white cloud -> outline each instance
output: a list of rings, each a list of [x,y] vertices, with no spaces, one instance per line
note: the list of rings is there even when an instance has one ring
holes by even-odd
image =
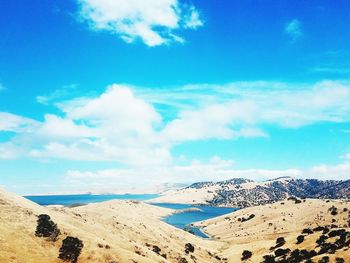
[[[331,81],[324,81],[311,85],[303,85],[291,86],[273,83],[251,83],[251,86],[231,84],[219,88],[217,87],[204,86],[207,93],[211,87],[216,93],[217,99],[211,98],[206,100],[209,102],[194,109],[185,109],[181,111],[176,119],[168,123],[164,129],[163,134],[168,140],[178,142],[190,140],[198,140],[214,138],[225,139],[230,139],[240,137],[266,137],[267,135],[260,127],[265,124],[278,126],[288,128],[296,128],[320,122],[344,122],[350,120],[350,84]],[[221,97],[225,98],[223,101]]]
[[[295,41],[300,38],[303,34],[302,30],[302,26],[301,22],[297,19],[293,19],[293,20],[287,22],[284,29],[286,34],[287,34],[291,37],[293,41]]]
[[[0,133],[1,131],[14,132],[20,132],[29,131],[33,129],[39,123],[33,119],[27,118],[13,114],[4,112],[0,112]]]
[[[55,158],[75,160],[108,161],[114,161],[136,166],[151,165],[155,165],[161,163],[168,163],[171,159],[169,151],[167,147],[159,143],[156,130],[162,119],[160,115],[156,112],[152,105],[142,100],[135,97],[130,87],[118,85],[111,85],[105,92],[98,97],[94,98],[90,98],[76,99],[59,104],[60,109],[64,112],[64,117],[49,114],[45,116],[45,120],[34,134],[43,142],[37,146],[33,146],[29,154],[33,157],[40,158]]]
[[[307,177],[323,179],[350,180],[350,162],[346,162],[336,165],[322,165],[316,166],[311,169],[305,174],[306,176]]]
[[[195,160],[188,164],[184,165],[152,166],[146,167],[139,169],[130,168],[124,169],[110,169],[91,171],[70,170],[66,174],[65,180],[71,184],[76,185],[84,185],[92,190],[91,185],[96,186],[98,190],[112,191],[118,189],[127,189],[131,185],[136,188],[155,185],[168,182],[179,183],[191,183],[205,181],[220,181],[235,178],[244,178],[258,181],[267,180],[280,177],[292,177],[298,179],[303,179],[338,180],[350,180],[350,162],[346,161],[342,163],[334,165],[319,165],[306,169],[239,169],[235,169],[233,160],[224,160],[215,155],[212,159],[205,163]]]
[[[135,169],[131,168],[127,169],[111,169],[92,171],[87,171],[71,170],[67,172],[66,179],[68,182],[80,184],[87,184],[92,181],[95,185],[105,186],[107,182],[114,187],[122,187],[130,185],[137,186],[154,185],[169,182],[174,182],[191,183],[201,181],[217,181],[235,178],[246,178],[256,180],[262,180],[286,176],[298,177],[302,172],[296,169],[276,170],[253,169],[245,170],[240,170],[234,169],[234,162],[231,160],[224,160],[219,157],[215,156],[209,162],[205,163],[197,161],[193,161],[189,164],[185,165],[172,165],[159,167],[155,166],[147,167],[140,169]]]
[[[61,99],[61,100],[69,96],[73,96],[71,95],[74,94],[77,89],[77,85],[75,84],[68,84],[70,85],[66,85],[61,88],[54,90],[51,94],[45,95],[41,95],[36,97],[36,101],[42,104],[47,105],[53,101]]]
[[[194,29],[203,25],[198,12],[194,6],[189,6],[178,0],[154,0],[150,1],[138,0],[78,0],[80,7],[80,18],[88,23],[93,30],[106,30],[121,37],[125,42],[132,42],[139,38],[148,46],[156,46],[168,43],[172,41],[183,42],[184,40],[179,36],[174,34],[174,31],[183,28],[187,28]]]
[[[100,96],[88,98],[76,98],[68,101],[54,102],[60,111],[59,115],[46,114],[42,122],[8,113],[0,113],[0,130],[17,133],[10,140],[0,145],[0,158],[14,158],[19,155],[43,160],[50,159],[83,160],[88,161],[107,161],[125,165],[127,169],[122,170],[123,174],[134,173],[137,179],[141,176],[156,178],[177,178],[202,180],[204,179],[239,177],[264,178],[305,173],[294,169],[281,171],[252,169],[253,170],[235,170],[231,163],[214,158],[209,164],[194,162],[189,165],[180,166],[181,161],[174,159],[170,152],[174,145],[192,140],[223,139],[228,140],[241,137],[265,137],[269,136],[264,126],[276,126],[286,128],[296,128],[320,122],[345,122],[350,120],[350,84],[344,82],[324,81],[313,84],[294,84],[270,82],[242,82],[223,85],[196,85],[174,88],[167,93],[159,93],[155,90],[139,92],[139,88],[123,85],[111,85]],[[154,102],[177,108],[179,113],[164,120],[154,105]],[[113,174],[115,170],[111,171],[106,174]]]

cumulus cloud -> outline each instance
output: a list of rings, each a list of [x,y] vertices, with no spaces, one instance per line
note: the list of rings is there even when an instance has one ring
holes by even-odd
[[[180,0],[154,0],[150,1],[138,0],[78,0],[80,8],[80,16],[81,20],[87,22],[93,30],[106,30],[121,37],[125,41],[129,43],[134,41],[140,39],[148,46],[156,46],[175,41],[180,42],[185,40],[173,32],[180,29],[194,29],[204,25],[197,10],[194,6],[182,3]]]
[[[301,22],[297,19],[293,19],[293,20],[287,22],[284,29],[286,34],[290,36],[291,37],[293,41],[295,41],[300,38],[303,34],[302,30],[302,26]]]
[[[270,82],[242,82],[223,85],[194,85],[174,88],[167,93],[158,93],[158,90],[148,90],[125,85],[111,84],[100,96],[90,97],[79,97],[66,101],[55,101],[56,114],[45,114],[41,122],[9,113],[0,112],[0,131],[13,132],[14,136],[0,145],[0,158],[7,159],[23,156],[42,160],[57,159],[112,162],[127,167],[123,169],[102,170],[104,172],[78,171],[70,173],[77,181],[79,177],[110,177],[131,176],[130,181],[141,177],[174,179],[213,180],[233,177],[260,178],[268,178],[288,175],[297,176],[324,174],[327,169],[344,177],[347,164],[336,167],[319,166],[307,171],[293,169],[281,170],[263,170],[259,169],[243,170],[234,169],[232,161],[214,158],[208,163],[192,162],[183,166],[171,153],[174,146],[189,141],[216,139],[230,140],[242,137],[269,137],[269,132],[263,127],[270,126],[293,129],[321,122],[346,122],[350,120],[350,83],[333,81],[325,81],[312,84],[294,84]],[[176,113],[165,120],[160,113],[159,105],[177,108]]]
[[[34,149],[30,152],[31,156],[43,158],[47,157],[80,160],[90,160],[101,161],[105,160],[114,161],[135,165],[145,165],[158,164],[158,162],[169,162],[170,156],[167,148],[157,142],[156,127],[161,121],[161,117],[155,110],[152,105],[142,100],[135,97],[132,91],[129,87],[118,85],[111,85],[106,91],[98,97],[89,99],[76,99],[58,105],[65,115],[64,118],[53,115],[46,115],[45,120],[37,131],[41,138],[46,137],[50,140],[42,148]]]

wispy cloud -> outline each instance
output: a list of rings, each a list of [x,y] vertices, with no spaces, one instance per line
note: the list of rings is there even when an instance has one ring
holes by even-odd
[[[350,66],[348,65],[340,66],[342,65],[324,65],[322,66],[318,66],[311,69],[311,71],[319,73],[325,73],[342,74],[349,74],[350,72]]]
[[[74,96],[74,94],[77,89],[78,85],[76,84],[68,84],[70,85],[66,85],[61,88],[55,90],[51,93],[46,95],[41,95],[36,97],[36,101],[42,104],[44,104],[46,105],[53,101],[65,99],[68,97]]]
[[[300,38],[303,34],[302,30],[302,26],[301,22],[297,19],[293,19],[293,20],[287,22],[284,29],[285,33],[291,37],[293,41],[295,41]]]
[[[77,0],[80,7],[80,20],[87,22],[93,30],[106,30],[121,37],[125,41],[129,43],[133,42],[137,39],[141,39],[146,46],[157,46],[173,42],[184,42],[183,38],[175,33],[176,30],[183,29],[195,29],[203,25],[198,11],[194,6],[182,3],[180,0],[154,0],[150,1],[136,0]]]

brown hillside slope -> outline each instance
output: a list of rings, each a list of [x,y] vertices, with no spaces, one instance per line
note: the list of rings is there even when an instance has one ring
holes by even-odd
[[[230,214],[198,223],[196,225],[203,227],[204,231],[215,238],[228,243],[222,251],[221,255],[228,258],[228,262],[241,262],[241,258],[243,250],[248,250],[253,253],[252,257],[246,262],[262,262],[264,255],[273,255],[278,248],[270,250],[270,248],[276,246],[276,238],[283,237],[287,243],[279,248],[285,249],[289,248],[292,251],[296,249],[302,250],[302,249],[319,251],[321,247],[316,247],[316,241],[322,234],[322,230],[302,234],[304,229],[314,229],[319,226],[327,226],[329,232],[324,235],[328,237],[329,233],[335,230],[343,229],[348,232],[346,237],[347,245],[340,249],[337,249],[334,254],[326,253],[313,257],[311,262],[316,262],[325,256],[329,256],[331,262],[336,262],[336,258],[343,258],[347,263],[350,262],[350,251],[349,247],[350,239],[350,230],[349,226],[350,222],[350,201],[332,201],[309,199],[305,199],[300,203],[293,200],[287,200],[268,205],[246,208]],[[324,241],[333,244],[339,239],[339,235],[328,239]],[[304,240],[301,244],[296,244],[298,235],[304,235]]]
[[[63,239],[68,235],[77,237],[84,242],[84,247],[78,261],[79,263],[86,262],[168,262],[178,262],[182,257],[193,263],[195,258],[199,262],[219,262],[207,253],[215,254],[221,243],[198,238],[184,231],[175,228],[161,221],[160,217],[167,215],[173,211],[167,209],[148,205],[140,202],[124,201],[112,201],[73,208],[53,207],[42,207],[16,195],[0,190],[0,263],[21,262],[22,263],[61,262],[57,257]],[[37,215],[42,213],[50,215],[51,219],[57,224],[62,233],[56,242],[51,242],[35,236]],[[185,243],[190,243],[196,248],[193,253],[185,254]],[[159,253],[152,251],[156,245],[161,249]]]

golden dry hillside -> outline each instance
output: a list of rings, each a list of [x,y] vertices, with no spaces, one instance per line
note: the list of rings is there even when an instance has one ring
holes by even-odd
[[[57,258],[62,241],[67,235],[77,237],[85,243],[78,261],[79,263],[88,262],[110,263],[121,262],[185,262],[184,258],[189,262],[220,262],[213,256],[222,243],[201,239],[191,234],[173,227],[161,221],[160,217],[168,215],[172,210],[145,204],[141,202],[125,201],[112,201],[73,208],[56,207],[42,207],[16,195],[0,190],[0,263],[7,263],[13,262],[20,263],[63,262]],[[56,242],[48,241],[44,238],[35,236],[37,214],[48,214],[59,227],[61,234]],[[185,246],[188,242],[194,246],[194,253],[185,253]]]
[[[322,258],[328,256],[330,262],[350,262],[349,244],[350,240],[349,217],[350,203],[345,201],[332,201],[307,199],[302,201],[293,199],[268,205],[246,208],[221,217],[197,223],[212,239],[203,239],[173,227],[160,220],[175,211],[138,202],[130,201],[110,201],[71,208],[59,206],[43,207],[14,194],[0,190],[0,263],[20,263],[62,262],[58,257],[62,241],[68,236],[76,237],[83,241],[84,246],[78,259],[78,263],[97,262],[108,263],[149,262],[198,263],[227,262],[231,263],[242,262],[242,252],[246,250],[252,253],[250,258],[248,252],[246,262],[263,262],[266,255],[273,255],[274,259],[266,262],[324,262]],[[47,214],[58,227],[61,233],[56,242],[34,235],[39,214]],[[298,248],[301,253],[318,253],[322,248],[324,253],[312,256],[312,261],[283,261],[291,256]],[[275,253],[281,255],[276,258]],[[341,257],[345,261],[339,261]],[[317,242],[321,245],[316,247]]]
[[[227,258],[229,262],[241,262],[242,252],[245,250],[252,252],[252,256],[246,262],[264,262],[263,256],[267,256],[265,262],[300,262],[305,262],[300,260],[292,261],[291,255],[308,254],[312,259],[306,262],[328,262],[328,261],[318,261],[324,257],[328,257],[330,262],[350,262],[350,252],[349,248],[350,242],[350,201],[336,201],[308,199],[300,200],[292,199],[268,205],[252,207],[240,210],[230,214],[198,223],[195,225],[203,227],[204,232],[226,243],[226,247],[222,249],[221,256]],[[317,253],[321,252],[323,254],[311,256],[314,254],[313,250]],[[281,256],[276,258],[276,253]],[[282,261],[289,258],[290,261]],[[322,245],[317,246],[317,242]]]

